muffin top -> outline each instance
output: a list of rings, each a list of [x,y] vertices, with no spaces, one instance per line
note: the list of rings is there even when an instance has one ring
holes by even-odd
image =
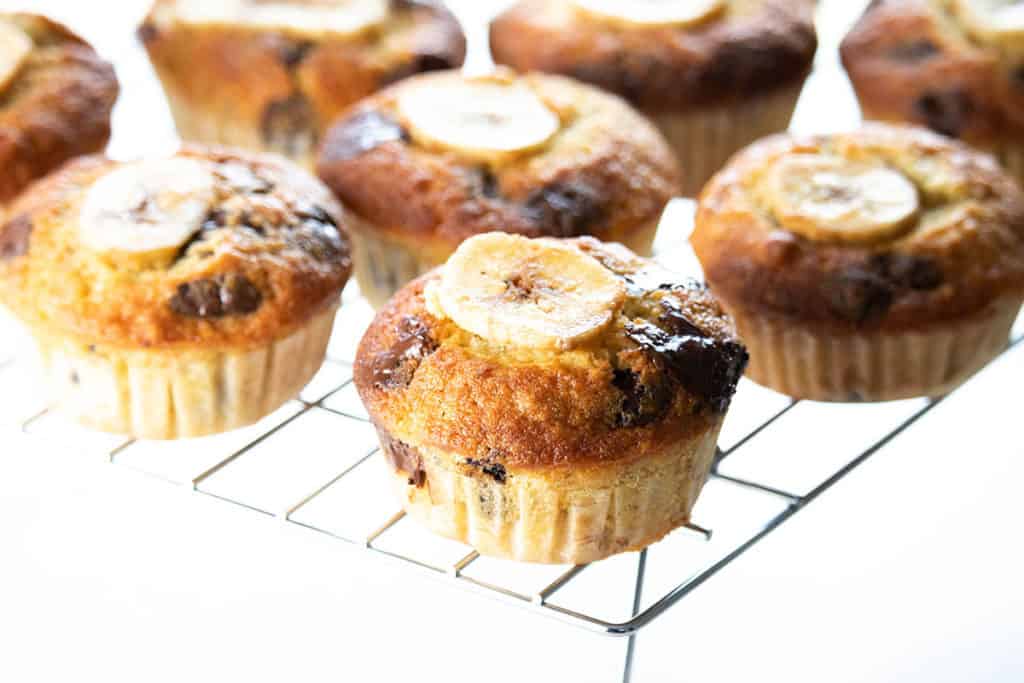
[[[460,67],[465,57],[465,37],[456,19],[441,3],[428,0],[158,0],[138,32],[166,84],[169,73],[174,73],[175,94],[244,124],[258,125],[268,143],[324,126],[354,102],[398,80],[419,72]]]
[[[801,81],[810,69],[817,44],[813,20],[815,0],[552,0],[522,0],[497,18],[491,26],[491,43],[496,62],[522,69],[564,74],[599,86],[623,97],[646,112],[673,112],[738,101]]]
[[[1014,181],[1001,172],[990,158],[949,139],[921,129],[875,124],[855,132],[811,138],[773,137],[752,146],[739,155],[709,183],[701,197],[693,243],[713,289],[732,305],[763,314],[839,330],[874,328],[904,330],[979,313],[1001,295],[1024,293],[1024,195]]]
[[[997,142],[1003,135],[1020,135],[1024,129],[1024,9],[1018,3],[1001,0],[884,0],[873,2],[843,42],[841,55],[860,99],[872,118],[918,123],[946,135],[983,145]]]
[[[355,369],[356,386],[374,422],[395,440],[459,453],[504,469],[533,469],[634,460],[712,426],[727,408],[748,357],[717,302],[702,285],[667,272],[619,245],[603,244],[592,238],[562,240],[493,233],[468,239],[442,267],[405,286],[377,316],[359,345]]]
[[[88,44],[61,25],[37,15],[0,13],[0,160],[0,204],[9,202],[32,182],[72,157],[101,150],[106,145],[110,135],[110,114],[118,93],[118,85],[112,67],[100,58]]]
[[[678,187],[678,164],[660,134],[622,100],[565,78],[538,74],[518,75],[503,69],[487,76],[467,77],[454,72],[424,75],[406,80],[358,105],[328,130],[318,164],[319,175],[344,202],[375,228],[398,236],[430,235],[445,242],[449,250],[469,236],[497,230],[531,236],[605,236],[611,232],[643,227],[657,220]]]
[[[284,336],[336,301],[350,272],[349,247],[340,207],[325,188],[307,173],[277,158],[190,147],[172,157],[123,164],[98,156],[80,158],[29,189],[11,208],[0,231],[0,300],[36,330],[74,335],[80,342],[126,348],[240,348],[263,345]]]

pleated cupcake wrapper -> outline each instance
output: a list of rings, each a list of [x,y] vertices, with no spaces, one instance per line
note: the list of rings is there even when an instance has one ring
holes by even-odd
[[[780,91],[738,103],[703,109],[690,112],[652,115],[652,119],[666,137],[679,159],[683,176],[683,196],[696,197],[709,179],[722,168],[736,152],[763,137],[784,131],[788,128],[803,88],[803,83]]]
[[[190,352],[95,349],[63,338],[36,334],[39,355],[54,407],[91,428],[148,439],[171,439],[202,436],[250,425],[292,399],[310,381],[323,362],[337,307],[333,306],[290,335],[261,348],[241,351]]]
[[[404,285],[419,276],[444,263],[451,252],[435,248],[410,246],[386,236],[380,231],[357,219],[351,232],[355,257],[355,274],[361,291],[374,308],[380,308]],[[657,220],[639,230],[631,231],[630,238],[622,240],[624,245],[643,256],[650,255],[660,216]]]
[[[643,461],[623,466],[607,476],[510,474],[502,484],[485,474],[466,475],[451,466],[452,456],[432,456],[423,449],[425,482],[420,488],[410,484],[409,473],[396,472],[392,479],[405,511],[437,534],[471,545],[481,554],[520,561],[557,564],[579,564],[647,546],[685,523],[711,468],[721,423],[719,419],[710,430]]]
[[[207,144],[233,146],[254,151],[272,152],[286,157],[311,171],[315,171],[317,152],[316,146],[301,150],[295,150],[266,141],[257,127],[238,122],[243,118],[204,109],[179,93],[177,87],[160,75],[178,134],[186,141]]]
[[[1005,349],[1011,329],[1021,308],[1021,298],[1006,298],[993,304],[985,314],[972,319],[936,326],[926,331],[842,335],[815,333],[789,323],[775,321],[740,312],[733,312],[739,331],[751,354],[748,376],[759,384],[798,398],[825,401],[878,401],[942,395],[959,386]]]

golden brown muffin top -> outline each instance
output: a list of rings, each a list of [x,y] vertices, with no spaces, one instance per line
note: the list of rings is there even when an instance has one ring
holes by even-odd
[[[997,0],[882,0],[871,3],[842,44],[842,59],[867,113],[873,118],[916,123],[952,137],[958,137],[979,145],[991,145],[1005,136],[1020,135],[1024,129],[1024,30],[1019,26],[996,30],[996,13],[1014,3]]]
[[[100,58],[90,46],[62,25],[37,15],[0,13],[0,23],[14,36],[6,36],[5,54],[9,54],[11,44],[25,38],[28,52],[9,80],[0,86],[0,193],[0,204],[9,202],[31,183],[72,157],[101,150],[110,137],[110,114],[118,93],[118,85],[112,67]]]
[[[537,74],[517,75],[504,68],[488,76],[466,77],[454,72],[418,76],[388,89],[358,105],[328,130],[320,155],[317,173],[345,204],[375,228],[399,237],[435,236],[453,247],[471,235],[498,230],[530,236],[603,236],[611,232],[645,227],[658,219],[670,199],[677,193],[679,172],[675,157],[655,128],[620,99],[566,78]],[[494,159],[432,143],[419,135],[399,104],[409,95],[424,92],[444,102],[447,87],[504,87],[535,100],[541,111],[510,113],[506,124],[517,126],[527,119],[550,117],[550,137],[523,151]],[[490,136],[498,145],[510,135],[504,131]],[[465,128],[453,115],[454,134]]]
[[[988,157],[924,129],[876,124],[851,133],[805,138],[775,136],[754,145],[741,153],[709,183],[701,196],[693,242],[711,287],[732,306],[836,330],[880,329],[897,330],[912,329],[981,312],[1000,296],[1024,293],[1024,193]]]
[[[731,322],[704,286],[664,271],[619,245],[608,245],[589,238],[556,241],[583,252],[625,289],[625,296],[605,327],[568,348],[494,341],[498,337],[473,334],[437,309],[432,292],[453,262],[407,285],[378,314],[362,340],[356,357],[355,382],[372,419],[384,433],[411,448],[426,446],[456,452],[501,472],[631,461],[710,427],[726,410],[747,362],[747,352],[737,339]],[[505,302],[529,300],[520,275],[509,276]],[[498,323],[513,323],[507,315]]]
[[[465,37],[456,19],[441,3],[430,0],[370,0],[370,10],[355,8],[373,15],[374,6],[383,15],[360,29],[347,30],[326,23],[318,27],[320,13],[348,5],[365,6],[366,0],[311,2],[307,0],[233,0],[214,2],[199,0],[158,0],[139,30],[139,35],[165,82],[172,77],[177,95],[243,124],[258,126],[267,142],[282,147],[307,144],[302,141],[309,130],[317,132],[353,103],[387,85],[417,73],[459,67],[465,58]],[[206,8],[223,11],[226,6],[241,16],[264,17],[258,22],[203,15]],[[277,8],[285,10],[283,15],[255,13]]]
[[[707,19],[690,25],[644,25],[610,21],[581,9],[575,0],[523,0],[498,17],[491,26],[491,45],[496,61],[524,71],[533,70],[563,74],[600,86],[623,97],[645,112],[675,112],[728,102],[742,101],[760,93],[774,91],[802,80],[810,70],[817,45],[813,19],[815,0],[725,0]],[[649,3],[636,2],[638,9]],[[633,3],[620,2],[625,9]]]
[[[173,348],[222,349],[260,346],[285,336],[337,300],[350,272],[349,245],[341,209],[325,188],[306,172],[276,157],[250,155],[224,150],[187,147],[172,158],[125,164],[99,156],[83,157],[37,184],[12,206],[0,231],[0,301],[35,329],[74,336],[81,342],[124,348]]]

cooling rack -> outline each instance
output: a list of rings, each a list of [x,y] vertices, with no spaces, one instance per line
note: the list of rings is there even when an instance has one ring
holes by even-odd
[[[86,431],[47,409],[30,365],[15,351],[13,325],[0,319],[0,414],[33,437],[104,459],[261,514],[276,516],[293,528],[322,535],[408,569],[604,635],[629,637],[624,678],[629,680],[635,634],[680,601],[817,498],[933,408],[942,399],[854,405],[797,402],[743,380],[725,425],[713,472],[694,511],[692,523],[645,550],[582,566],[539,566],[484,558],[465,545],[434,537],[402,514],[387,485],[383,459],[376,457],[375,434],[354,390],[351,365],[359,338],[374,313],[354,289],[346,295],[324,367],[299,397],[256,425],[227,434],[179,442],[145,442]],[[699,267],[683,237],[675,240],[659,238],[656,258],[676,269],[697,274]],[[1007,349],[1019,344],[1024,333],[1023,315]]]

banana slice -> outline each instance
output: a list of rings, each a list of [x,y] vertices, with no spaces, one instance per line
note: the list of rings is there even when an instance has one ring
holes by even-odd
[[[953,0],[953,8],[956,15],[971,34],[983,40],[998,43],[1005,43],[1009,47],[1021,47],[1019,43],[1024,37],[1024,4],[1016,0]]]
[[[503,233],[490,233],[471,238],[462,244],[444,267],[442,276],[428,297],[442,313],[463,329],[497,344],[548,349],[567,349],[599,332],[609,324],[626,296],[624,283],[594,259],[572,246],[548,239],[532,239]]]
[[[560,118],[537,96],[523,85],[486,80],[431,80],[403,90],[398,98],[398,111],[417,143],[424,146],[454,152],[474,160],[497,163],[534,151],[546,144],[561,128]]]
[[[726,7],[726,0],[574,0],[575,5],[586,13],[599,19],[629,26],[651,27],[666,26],[682,27],[698,25],[719,15]]]
[[[0,20],[0,91],[6,88],[17,76],[34,46],[33,42],[29,36],[17,26],[7,21]]]
[[[241,26],[262,31],[277,31],[310,37],[353,37],[379,25],[388,18],[388,0],[178,0],[177,15],[180,21],[191,24],[231,27]]]
[[[158,261],[168,261],[199,230],[215,198],[215,179],[208,167],[196,160],[177,157],[126,164],[99,178],[89,190],[81,208],[79,223],[79,238],[83,245],[95,251],[116,253]]]
[[[850,242],[866,242],[893,238],[905,232],[919,214],[920,206],[918,189],[906,176],[892,169],[875,165],[862,165],[827,156],[808,154],[788,157],[776,162],[769,171],[762,186],[765,200],[777,219],[785,228],[815,240]]]

